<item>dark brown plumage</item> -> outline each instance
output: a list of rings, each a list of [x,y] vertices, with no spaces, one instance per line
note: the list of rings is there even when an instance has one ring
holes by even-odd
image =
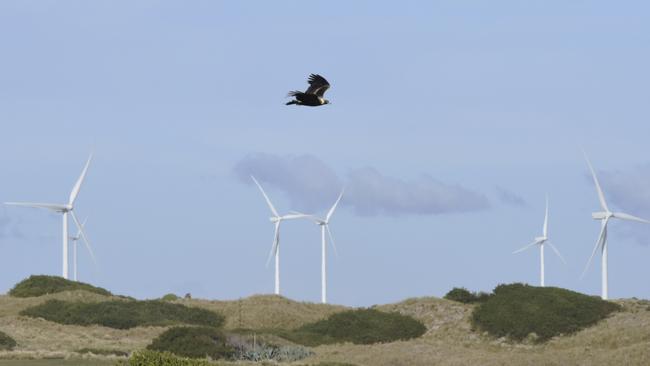
[[[288,96],[296,98],[285,104],[287,105],[293,105],[291,104],[310,106],[314,107],[329,104],[329,101],[323,97],[325,92],[329,89],[330,85],[326,79],[317,74],[310,74],[308,81],[310,85],[305,92],[295,91],[288,92]]]

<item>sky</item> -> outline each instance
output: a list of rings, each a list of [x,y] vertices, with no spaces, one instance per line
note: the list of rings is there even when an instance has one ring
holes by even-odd
[[[156,298],[168,293],[213,299],[231,299],[273,292],[273,266],[266,266],[274,232],[269,209],[249,176],[256,176],[281,214],[294,210],[323,215],[345,189],[330,226],[338,252],[328,251],[328,301],[357,307],[393,302],[416,296],[442,296],[454,286],[485,292],[504,282],[539,283],[539,252],[511,253],[541,235],[546,193],[549,198],[549,237],[567,261],[565,265],[549,250],[546,256],[546,284],[595,295],[600,295],[599,255],[581,279],[601,227],[590,215],[600,207],[582,150],[590,156],[611,208],[650,219],[650,94],[650,5],[641,1],[426,1],[231,2],[217,1],[0,1],[0,201],[65,202],[90,153],[95,154],[74,209],[79,219],[88,219],[86,230],[96,256],[96,265],[80,247],[78,279],[136,298]],[[5,206],[0,207],[0,293],[32,274],[61,275],[61,215],[35,209]],[[609,285],[611,298],[650,298],[650,224],[611,222],[609,232]],[[320,228],[307,220],[284,222],[281,229],[281,292],[291,300],[320,301]],[[332,85],[326,95],[332,104],[316,108],[285,106],[287,91],[306,88],[309,73],[321,73]]]

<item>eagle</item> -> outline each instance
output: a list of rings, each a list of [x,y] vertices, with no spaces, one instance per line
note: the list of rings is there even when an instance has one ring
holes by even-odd
[[[286,103],[286,105],[292,105],[292,104],[309,106],[314,107],[331,103],[328,100],[323,98],[324,93],[329,89],[330,85],[326,79],[320,75],[316,74],[310,74],[308,81],[310,85],[305,92],[297,91],[292,91],[288,93],[287,97],[294,97],[295,99]]]

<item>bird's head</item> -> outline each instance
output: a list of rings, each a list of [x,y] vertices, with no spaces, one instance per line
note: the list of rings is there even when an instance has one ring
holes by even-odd
[[[326,99],[324,99],[323,102],[323,104],[330,104],[330,101]]]

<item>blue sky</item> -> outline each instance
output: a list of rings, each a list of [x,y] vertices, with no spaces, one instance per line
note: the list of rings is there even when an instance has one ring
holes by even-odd
[[[538,282],[538,251],[510,254],[541,233],[545,193],[550,197],[550,237],[568,261],[566,266],[548,252],[546,283],[592,294],[600,294],[600,267],[597,261],[583,279],[579,279],[598,236],[599,224],[589,217],[599,204],[580,149],[586,150],[600,176],[611,207],[650,219],[650,168],[648,95],[650,54],[649,6],[643,2],[554,1],[340,2],[305,2],[7,1],[0,3],[0,172],[0,201],[65,201],[91,150],[96,155],[75,208],[79,218],[88,217],[87,230],[99,262],[95,268],[85,252],[80,253],[80,279],[142,299],[173,292],[223,300],[273,291],[273,269],[265,267],[273,230],[263,198],[246,176],[255,173],[280,211],[303,210],[323,214],[344,185],[347,192],[330,225],[340,254],[329,258],[329,301],[364,306],[414,296],[441,296],[456,285],[487,292],[500,282]],[[4,206],[0,210],[0,292],[33,273],[60,274],[60,218],[52,213]],[[610,297],[650,297],[650,225],[614,222],[610,227]],[[318,227],[307,221],[286,223],[282,229],[282,293],[293,299],[318,302],[320,293],[320,248]],[[333,105],[313,109],[284,105],[286,91],[305,88],[309,73],[322,73],[333,85],[326,95]]]

